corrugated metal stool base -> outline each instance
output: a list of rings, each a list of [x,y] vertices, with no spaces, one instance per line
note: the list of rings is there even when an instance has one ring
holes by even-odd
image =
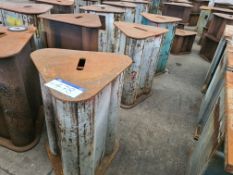
[[[42,132],[42,130],[44,122],[44,116],[43,107],[41,107],[39,112],[38,115],[37,120],[35,125],[36,133],[35,131],[36,135],[36,136],[34,140],[28,145],[20,147],[18,147],[12,144],[12,142],[8,139],[1,137],[0,138],[0,146],[2,146],[13,151],[18,152],[25,152],[32,149],[34,147],[39,143],[41,134]]]
[[[130,105],[125,105],[121,103],[120,107],[124,109],[130,109],[134,107],[140,103],[141,103],[145,100],[152,95],[152,92],[150,92],[146,94],[143,94],[139,97],[137,98],[134,104]]]
[[[119,141],[117,141],[115,145],[115,147],[113,153],[111,155],[107,156],[103,159],[101,164],[97,169],[95,175],[102,175],[106,172],[107,168],[108,168],[115,157],[118,151],[120,146]],[[47,152],[48,156],[53,168],[55,175],[64,175],[62,169],[62,165],[60,156],[56,155],[53,155],[50,150],[48,144],[45,145]]]

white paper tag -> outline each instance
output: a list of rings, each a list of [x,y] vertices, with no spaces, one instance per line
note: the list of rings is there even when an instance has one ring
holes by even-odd
[[[61,93],[73,98],[77,98],[76,97],[84,92],[84,89],[76,85],[61,79],[57,78],[58,79],[55,79],[45,84],[45,86],[46,86]]]

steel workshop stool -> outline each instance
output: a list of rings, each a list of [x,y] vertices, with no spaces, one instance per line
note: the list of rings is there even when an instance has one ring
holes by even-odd
[[[120,1],[103,1],[102,3],[104,4],[113,6],[121,8],[124,10],[125,10],[124,19],[124,21],[129,22],[134,22],[135,20],[136,9],[136,5],[133,3],[126,2]]]
[[[45,45],[42,31],[42,27],[38,18],[39,15],[42,14],[49,13],[53,6],[44,4],[20,3],[13,3],[3,2],[1,3],[0,4],[0,12],[2,20],[4,26],[17,26],[26,25],[24,26],[34,25],[37,29],[36,33],[34,35],[34,40],[36,45],[36,49],[45,47]]]
[[[33,36],[35,29],[17,32],[16,31],[12,32],[5,27],[0,27],[0,72],[1,70],[0,82],[0,145],[17,152],[24,152],[34,147],[39,141],[43,123],[42,106],[39,78],[35,68],[30,58],[30,54],[33,49]]]
[[[156,65],[155,69],[155,73],[157,74],[164,73],[165,71],[168,60],[170,53],[170,49],[171,49],[174,37],[177,24],[177,22],[181,21],[181,19],[167,16],[158,15],[146,13],[142,13],[143,19],[143,24],[148,25],[164,28],[168,29],[168,31],[165,35],[161,45],[161,47],[159,55],[159,59]]]
[[[98,44],[99,48],[98,50],[102,52],[114,52],[116,44],[115,39],[116,41],[116,29],[114,23],[114,21],[123,21],[124,19],[124,12],[125,12],[122,8],[118,8],[113,6],[105,5],[93,5],[91,6],[86,6],[80,7],[80,10],[82,10],[87,13],[91,13],[94,14],[99,15],[100,18],[102,23],[102,27],[99,31],[99,35]]]
[[[74,13],[75,4],[74,0],[36,0],[36,2],[41,3],[53,5],[53,8],[51,10],[51,14],[67,14]]]
[[[79,13],[81,12],[80,9],[82,6],[87,6],[96,5],[100,5],[101,4],[101,0],[75,0],[76,2],[76,12]]]
[[[164,3],[163,6],[162,14],[168,16],[181,18],[183,20],[180,23],[183,25],[187,25],[189,22],[189,20],[191,12],[193,6],[189,4],[181,3]]]
[[[50,157],[57,155],[61,158],[63,164],[59,168],[58,172],[63,172],[64,175],[75,175],[83,174],[87,175],[102,174],[116,154],[118,149],[117,133],[118,113],[120,107],[120,103],[123,81],[123,72],[132,62],[130,58],[126,56],[111,53],[95,52],[79,51],[60,49],[44,49],[33,52],[31,55],[33,61],[39,72],[41,80],[41,85],[45,110],[46,123],[49,141]],[[58,91],[46,88],[45,84],[60,77],[59,82],[63,82],[66,87],[61,91],[70,94],[83,88],[81,95],[71,97]]]
[[[101,25],[101,24],[100,20],[98,16],[93,14],[53,14],[51,15],[41,15],[40,17],[41,19],[42,17],[45,30],[47,44],[49,48],[58,48],[78,50],[97,51],[98,51],[98,30],[100,29]]]
[[[146,0],[122,0],[120,1],[128,2],[136,4],[135,18],[135,22],[137,23],[141,23],[142,22],[142,18],[141,13],[146,12],[148,12],[149,8],[149,6],[150,2]]]
[[[116,27],[118,28],[119,38],[117,42],[117,48],[116,53],[124,54],[129,56],[133,59],[133,63],[131,67],[127,70],[125,75],[121,105],[124,108],[130,108],[136,105],[140,102],[147,98],[150,94],[152,86],[153,77],[154,77],[156,63],[158,59],[159,53],[160,48],[163,37],[167,30],[165,29],[133,23],[119,22],[115,22]]]
[[[197,33],[195,32],[185,30],[177,29],[176,28],[175,38],[172,46],[171,53],[174,54],[189,54],[191,52],[193,44],[194,43],[195,37]]]

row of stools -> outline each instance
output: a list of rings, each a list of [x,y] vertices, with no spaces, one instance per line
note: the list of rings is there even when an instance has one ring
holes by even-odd
[[[30,149],[38,143],[43,122],[43,113],[45,118],[49,144],[48,149],[48,154],[57,175],[85,174],[90,175],[103,173],[116,154],[119,147],[117,133],[118,113],[120,105],[124,108],[132,108],[150,95],[155,72],[159,66],[161,71],[165,70],[177,24],[182,19],[152,14],[148,14],[148,8],[144,8],[146,3],[142,3],[141,9],[137,12],[135,3],[125,2],[106,2],[105,4],[79,7],[83,13],[57,14],[50,14],[55,6],[43,4],[0,3],[1,12],[3,25],[8,27],[0,27],[0,43],[5,43],[0,45],[0,68],[1,72],[0,83],[0,145],[4,146],[15,151],[22,152]]]

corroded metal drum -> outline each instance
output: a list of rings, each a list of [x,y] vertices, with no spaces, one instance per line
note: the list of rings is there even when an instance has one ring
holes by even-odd
[[[50,14],[46,15],[41,15],[40,18],[42,18],[44,26],[45,34],[47,43],[47,47],[52,48],[58,48],[78,50],[97,51],[98,51],[98,32],[101,27],[101,22],[99,16],[92,14]]]
[[[122,92],[123,80],[123,72],[132,62],[130,58],[126,56],[111,53],[78,51],[61,49],[43,49],[32,53],[32,59],[40,74],[47,130],[49,141],[49,146],[52,156],[56,155],[60,157],[62,166],[60,168],[59,172],[63,172],[64,175],[80,175],[84,174],[88,175],[103,174],[102,172],[111,161],[115,155],[118,148],[117,133],[118,113],[120,106],[120,101]],[[78,91],[80,93],[75,96],[71,95]],[[54,81],[57,83],[51,86]],[[47,88],[49,82],[51,85]]]
[[[33,49],[33,37],[34,31],[27,30],[22,32],[10,32],[6,27],[0,27],[0,73],[1,71],[0,81],[0,145],[18,152],[23,152],[28,150],[35,146],[38,143],[43,122],[42,107],[41,109],[42,104],[40,90],[39,78],[35,68],[30,58],[30,54]]]
[[[153,79],[155,71],[156,64],[159,58],[159,52],[161,47],[161,43],[164,35],[167,31],[166,29],[149,26],[133,23],[119,22],[115,22],[115,24],[118,29],[118,34],[119,36],[117,42],[117,48],[115,52],[127,55],[131,57],[133,61],[132,65],[126,72],[124,82],[121,106],[125,108],[130,108],[134,106],[140,102],[148,97],[151,91]]]
[[[42,28],[43,28],[38,17],[41,13],[42,14],[50,13],[50,9],[53,7],[51,5],[26,3],[14,3],[2,2],[4,3],[0,3],[0,13],[2,20],[4,26],[19,26],[23,25],[27,26],[34,25],[37,29],[34,35],[35,44],[36,44],[36,49],[45,47],[44,39],[43,37]]]
[[[158,15],[146,13],[144,13],[142,14],[143,18],[143,22],[142,23],[146,25],[149,25],[158,27],[168,29],[168,31],[165,35],[161,45],[161,49],[159,55],[159,59],[156,65],[155,69],[155,73],[158,74],[165,72],[166,67],[170,53],[170,50],[172,46],[173,40],[175,35],[176,25],[177,27],[177,22],[181,21],[181,19],[167,16]]]

